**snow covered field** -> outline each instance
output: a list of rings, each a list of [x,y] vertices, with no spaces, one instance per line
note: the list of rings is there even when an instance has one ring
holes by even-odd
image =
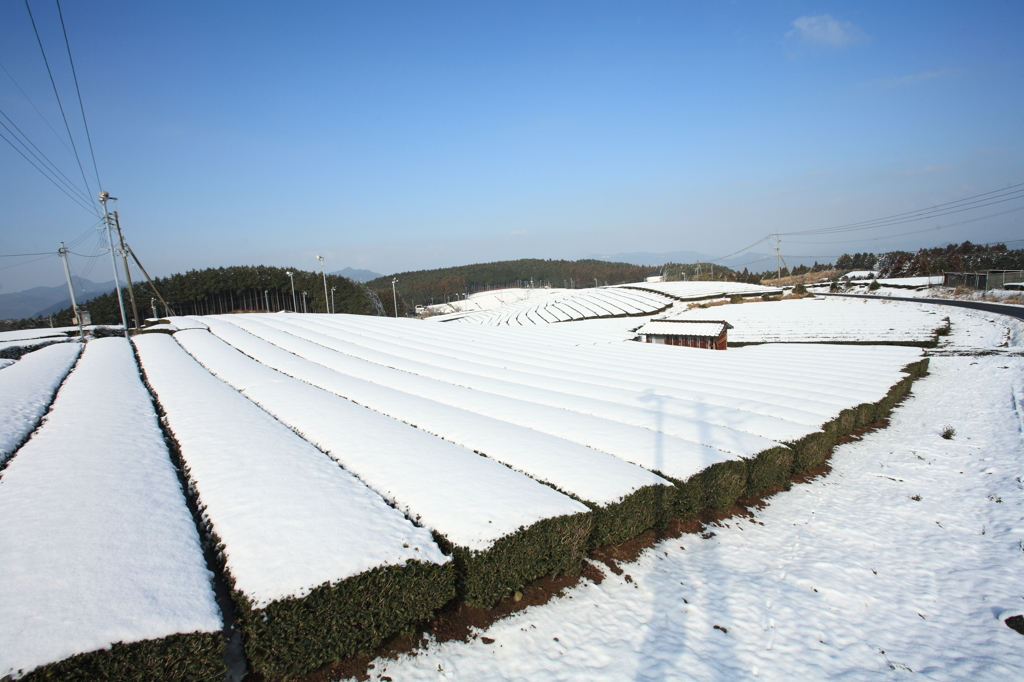
[[[672,303],[672,299],[661,294],[648,291],[626,289],[619,287],[600,287],[591,289],[571,290],[567,293],[539,299],[528,298],[499,307],[480,311],[429,319],[449,323],[462,323],[501,326],[505,325],[514,326],[545,325],[550,323],[597,318],[650,314],[663,310]]]
[[[734,282],[710,281],[682,281],[676,282],[639,283],[619,285],[619,287],[653,292],[669,296],[679,300],[691,300],[721,298],[726,298],[735,295],[747,297],[766,295],[777,295],[782,293],[780,288]]]
[[[107,648],[114,642],[130,643],[162,638],[179,633],[218,633],[222,625],[198,534],[167,451],[148,392],[142,384],[130,347],[124,339],[102,339],[90,342],[76,368],[62,386],[45,423],[14,456],[0,478],[0,567],[0,676],[61,660],[74,654]],[[18,367],[28,367],[32,355],[41,354],[38,391],[51,390],[78,355],[79,345],[63,344],[42,349],[20,361]]]
[[[693,320],[726,320],[735,327],[727,333],[729,343],[768,343],[847,342],[870,343],[926,343],[934,340],[936,328],[945,327],[946,308],[932,305],[833,297],[769,302],[759,302],[698,308],[672,315],[670,319]]]
[[[763,344],[723,352],[655,346],[627,340],[651,316],[584,320],[562,325],[430,324],[425,321],[340,315],[258,314],[171,319],[166,326],[173,334],[141,335],[134,341],[148,380],[179,446],[191,490],[222,545],[223,561],[246,607],[270,616],[246,625],[253,633],[298,610],[293,607],[306,595],[412,558],[439,571],[562,518],[608,523],[618,504],[716,466],[791,447],[856,406],[880,402],[906,376],[900,369],[922,358],[922,349],[898,346]],[[852,308],[873,311],[855,326],[858,341],[873,331],[869,316],[895,329],[950,315],[952,334],[940,338],[930,375],[917,384],[889,428],[837,449],[830,476],[774,497],[754,520],[726,521],[713,536],[666,541],[600,584],[584,582],[544,607],[534,607],[480,632],[495,641],[429,645],[419,656],[379,662],[371,672],[377,679],[696,679],[862,677],[878,671],[953,679],[1005,676],[1003,667],[1021,664],[1018,636],[1000,621],[1024,603],[1014,592],[1022,558],[1020,471],[1024,359],[1012,351],[1024,342],[1024,324],[996,315],[945,307],[933,315],[923,305],[890,301],[803,300],[710,307],[700,311],[797,310],[805,328],[822,316],[857,321]],[[82,544],[62,527],[26,533],[30,524],[54,525],[56,502],[76,500],[75,510],[96,506],[126,452],[147,453],[133,467],[151,467],[154,452],[172,468],[151,404],[122,339],[93,340],[69,375],[80,347],[76,342],[36,350],[0,372],[0,400],[26,410],[20,426],[0,423],[0,436],[22,440],[50,409],[42,424],[0,471],[0,552],[11,577],[0,600],[0,653],[5,643],[32,637],[31,655],[1,662],[14,670],[112,643],[105,624],[114,623],[126,642],[156,637],[153,621],[168,633],[219,630],[219,609],[211,601],[215,621],[168,626],[157,618],[144,627],[121,625],[108,607],[134,598],[105,593],[106,607],[83,598],[59,625],[23,627],[32,612],[58,612],[40,586],[74,568],[76,577],[102,574],[101,568],[124,564],[123,526],[109,520],[109,555],[60,562],[47,557]],[[130,494],[101,507],[150,533],[149,519],[184,513],[190,531],[174,535],[181,546],[199,547],[178,482],[141,502]],[[181,547],[176,559],[156,570],[142,560],[123,570],[144,592],[153,576],[197,560]],[[139,416],[125,432],[124,424],[98,417],[111,410]],[[98,530],[64,524],[87,542]],[[273,661],[275,645],[249,651]],[[487,581],[487,563],[466,571]],[[957,430],[952,441],[939,436],[946,424]],[[88,637],[66,634],[87,623]],[[50,396],[67,374],[51,409]]]
[[[1022,324],[1001,316],[949,308],[954,333],[944,343],[948,352],[988,352],[996,355],[933,357],[929,376],[915,383],[912,396],[894,412],[890,427],[835,449],[830,475],[777,495],[750,519],[732,519],[711,528],[713,537],[687,535],[660,543],[616,575],[596,563],[606,576],[599,586],[587,580],[544,606],[531,607],[480,632],[472,641],[428,645],[414,656],[377,660],[370,679],[419,680],[713,680],[872,679],[1015,680],[1024,664],[1023,639],[1002,621],[1024,611],[1020,576],[1024,565],[1024,486],[1021,482],[1024,418],[1024,358],[1000,355],[1001,343],[1022,344]],[[950,441],[940,436],[947,423],[957,431]]]

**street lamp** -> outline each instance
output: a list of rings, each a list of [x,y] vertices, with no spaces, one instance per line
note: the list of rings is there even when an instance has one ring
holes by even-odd
[[[336,309],[334,301],[334,293],[336,289],[337,288],[332,286],[330,290],[331,294],[331,311],[332,313],[336,313]]]
[[[397,283],[397,278],[393,278],[392,283],[394,303],[395,317],[396,318],[398,317],[397,296],[395,286],[396,281]]]
[[[306,300],[307,296],[307,292],[303,291],[302,293],[303,297],[303,312],[305,313],[309,312],[307,310]]]
[[[293,299],[293,312],[297,312],[297,302],[294,284],[293,274],[290,270],[285,273],[289,276],[291,283],[291,288]]]
[[[329,307],[328,306],[328,295],[326,277],[324,265],[324,257],[317,255],[316,257],[321,263],[325,294],[325,308]],[[331,310],[327,310],[328,314]]]

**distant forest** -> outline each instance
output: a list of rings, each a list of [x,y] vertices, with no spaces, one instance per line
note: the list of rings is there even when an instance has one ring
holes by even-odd
[[[399,296],[410,306],[440,303],[480,291],[512,287],[547,286],[558,288],[582,288],[643,281],[645,277],[660,274],[661,267],[592,260],[568,261],[564,260],[520,259],[429,270],[404,272],[367,281],[366,286],[378,292],[385,306],[389,305],[387,298],[391,297],[392,278],[397,278],[396,287]]]
[[[180,315],[218,314],[238,311],[275,312],[296,308],[313,312],[326,313],[332,287],[334,308],[338,313],[377,314],[379,307],[372,294],[363,286],[347,278],[331,274],[326,275],[328,292],[326,300],[322,273],[259,265],[225,267],[189,271],[154,280],[157,289],[174,312]],[[113,292],[91,299],[82,307],[90,312],[93,324],[118,326],[121,322],[117,293]],[[140,318],[153,317],[153,304],[159,317],[168,313],[144,280],[134,283],[133,290]],[[54,326],[70,326],[74,320],[70,306],[53,316]],[[49,318],[37,318],[16,328],[50,326]],[[122,292],[127,316],[131,319],[132,313],[127,287]],[[293,301],[289,270],[293,275],[295,287],[294,306]]]
[[[390,281],[396,277],[398,316],[406,316],[414,306],[439,303],[479,291],[511,287],[544,287],[588,288],[600,285],[639,282],[652,275],[664,275],[668,281],[710,279],[755,283],[776,277],[776,269],[763,272],[736,271],[720,265],[667,263],[661,266],[645,266],[596,260],[557,260],[524,259],[400,273],[371,280],[364,285],[338,275],[327,275],[327,298],[322,273],[292,269],[296,293],[294,305],[287,268],[263,266],[239,266],[195,270],[154,280],[157,288],[176,314],[186,315],[293,310],[325,313],[333,289],[333,309],[339,313],[394,316],[395,302]],[[844,254],[833,263],[802,265],[783,272],[797,275],[821,271],[877,270],[880,277],[904,277],[993,269],[1024,270],[1024,249],[1007,249],[1006,244],[978,245],[967,242],[940,247],[908,251]],[[112,325],[121,323],[116,292],[90,299],[83,307],[91,313],[93,324]],[[140,318],[153,316],[153,294],[146,281],[133,283]],[[2,322],[0,329],[19,329],[50,326],[50,319],[40,317]],[[73,313],[69,307],[52,316],[54,326],[71,326]],[[124,294],[126,313],[131,316],[130,302],[126,288]],[[158,317],[167,313],[156,300]]]

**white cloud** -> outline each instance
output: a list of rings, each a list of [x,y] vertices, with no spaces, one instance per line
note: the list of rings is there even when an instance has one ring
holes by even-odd
[[[801,17],[793,21],[793,28],[785,35],[790,38],[799,38],[802,42],[812,45],[836,49],[840,49],[865,39],[863,32],[851,23],[839,21],[827,13],[822,15]]]

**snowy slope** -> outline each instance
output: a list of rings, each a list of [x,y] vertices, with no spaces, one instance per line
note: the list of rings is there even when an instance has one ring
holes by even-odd
[[[576,290],[539,299],[529,298],[496,308],[436,319],[441,322],[476,324],[495,326],[517,326],[546,325],[551,323],[594,318],[648,314],[664,309],[672,300],[654,292],[608,287],[599,287],[590,289]]]
[[[34,430],[52,402],[54,394],[79,356],[82,346],[78,343],[62,343],[49,346],[28,354],[13,366],[0,373],[0,465],[13,454],[15,448]]]
[[[599,506],[615,502],[645,486],[665,484],[664,479],[612,456],[572,442],[397,390],[331,370],[292,354],[230,324],[211,322],[211,329],[216,335],[261,364],[396,419],[501,462],[514,469]],[[202,350],[210,347],[210,341],[199,334],[181,334],[176,337],[184,347],[198,357],[203,357]],[[237,384],[224,373],[217,372],[241,391],[249,386],[255,373],[242,373]],[[477,492],[472,490],[468,513],[472,514]]]
[[[443,327],[433,344],[419,332],[436,333],[437,327],[422,325],[407,330],[408,347],[417,352],[419,360],[493,377],[513,377],[518,382],[546,385],[559,391],[604,398],[651,409],[652,392],[671,399],[658,407],[659,413],[699,414],[702,419],[739,428],[744,422],[738,411],[770,416],[817,427],[851,405],[879,400],[900,377],[899,369],[920,357],[920,350],[882,347],[778,347],[772,363],[763,362],[761,352],[749,348],[716,353],[697,349],[657,348],[648,344],[627,343],[589,348],[537,346],[499,330],[464,341],[463,328]],[[313,320],[293,316],[289,321],[306,329],[334,327],[336,338],[318,341],[340,350],[370,354],[352,348],[353,344],[379,353],[403,341],[386,338],[392,324],[374,324],[369,318],[338,316]],[[693,402],[719,405],[723,410],[694,409]],[[396,357],[380,359],[391,366],[398,366]],[[455,365],[444,361],[445,354],[457,361]],[[282,328],[286,321],[274,319],[275,326]],[[409,371],[416,371],[411,364],[402,366]]]
[[[282,348],[336,371],[461,409],[504,421],[595,448],[650,470],[660,471],[670,476],[684,480],[712,464],[739,457],[726,452],[652,431],[562,409],[553,409],[526,401],[482,392],[403,372],[334,351],[324,346],[264,324],[248,316],[233,315],[230,322]],[[327,344],[337,343],[330,337],[296,327],[296,333],[318,339]]]
[[[122,338],[90,341],[79,363],[63,385],[45,423],[12,459],[0,478],[0,565],[0,676],[64,659],[75,654],[107,648],[113,643],[155,639],[178,633],[219,631],[222,626],[197,532],[168,454],[148,392],[141,382],[131,349]],[[57,345],[26,357],[18,366],[37,354],[77,352],[77,345]],[[75,358],[64,356],[56,365],[63,366]]]
[[[1003,624],[1006,617],[1024,612],[1020,576],[1024,492],[1019,481],[1024,423],[1024,359],[997,357],[938,357],[931,360],[930,375],[915,384],[912,397],[895,411],[889,428],[837,448],[829,475],[776,496],[750,519],[732,519],[711,529],[713,537],[690,535],[660,543],[617,576],[607,571],[603,584],[584,583],[547,605],[530,608],[479,633],[494,641],[430,645],[416,656],[376,660],[369,679],[422,680],[624,680],[846,680],[911,679],[1004,681],[1019,678],[1024,659],[1021,636]],[[947,422],[958,430],[953,440],[943,440],[939,434]]]
[[[224,559],[237,588],[259,608],[283,598],[302,596],[323,583],[334,583],[382,565],[402,565],[409,559],[437,563],[447,562],[427,531],[416,527],[333,461],[202,367],[166,334],[138,336],[135,341],[146,377],[165,412],[211,526],[224,545]]]
[[[366,409],[354,403],[259,364],[210,334],[197,331],[180,334],[187,349],[200,363],[337,460],[369,486],[426,527],[438,531],[455,544],[474,550],[483,550],[502,537],[547,518],[587,512],[587,507],[498,463],[402,423]]]
[[[780,288],[734,282],[710,281],[680,281],[676,282],[641,283],[617,285],[622,288],[653,292],[683,300],[690,300],[728,297],[734,295],[749,296],[774,295],[782,293]]]
[[[671,320],[726,320],[735,327],[728,332],[729,343],[800,342],[816,342],[927,343],[933,339],[936,328],[944,326],[948,311],[939,307],[913,303],[832,297],[770,302],[761,302],[698,308],[672,315]]]

